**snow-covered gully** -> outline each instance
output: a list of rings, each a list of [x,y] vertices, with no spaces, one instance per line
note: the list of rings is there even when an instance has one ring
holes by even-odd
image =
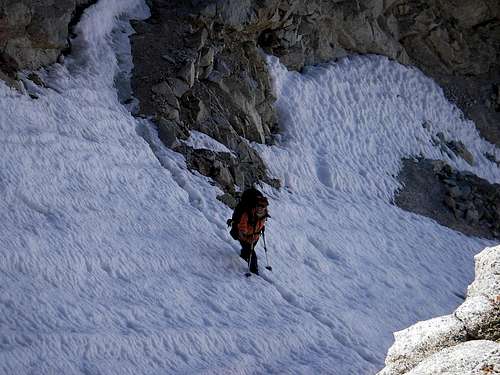
[[[354,57],[299,73],[286,71],[275,58],[269,58],[283,132],[276,146],[255,145],[273,173],[285,183],[281,191],[263,187],[271,202],[272,217],[266,230],[274,272],[247,279],[243,275],[245,267],[225,226],[231,211],[215,198],[221,192],[202,176],[188,171],[181,156],[162,146],[147,119],[136,119],[121,101],[128,94],[127,17],[147,18],[148,8],[139,0],[102,0],[86,10],[75,30],[78,36],[66,61],[40,73],[50,88],[29,87],[39,99],[0,86],[0,374],[140,374],[191,373],[368,374],[380,370],[393,333],[417,321],[451,312],[462,300],[458,297],[473,277],[473,255],[491,243],[443,228],[430,219],[405,212],[391,204],[401,157],[418,156],[446,158],[430,141],[435,131],[463,141],[478,163],[473,167],[458,159],[448,161],[455,167],[468,170],[492,182],[500,182],[500,170],[483,155],[494,147],[480,139],[472,123],[462,120],[459,111],[445,100],[441,90],[420,72],[376,56]],[[203,147],[211,143],[197,134],[191,141]],[[424,121],[433,125],[429,129],[421,126]]]

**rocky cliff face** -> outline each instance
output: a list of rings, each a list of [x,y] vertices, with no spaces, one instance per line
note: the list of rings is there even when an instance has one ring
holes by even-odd
[[[395,333],[395,342],[388,352],[386,360],[386,367],[378,374],[383,375],[395,375],[406,374],[410,375],[451,374],[490,374],[500,372],[500,245],[492,248],[487,248],[475,257],[476,264],[475,268],[476,276],[474,281],[468,288],[467,297],[463,304],[458,307],[453,314],[418,323],[404,330]]]
[[[332,1],[265,0],[261,1],[194,1],[150,0],[152,18],[134,25],[137,33],[132,39],[135,69],[133,83],[135,92],[140,101],[140,113],[155,118],[162,138],[167,145],[184,153],[192,167],[213,178],[226,192],[233,193],[235,185],[243,188],[261,180],[276,185],[266,174],[265,166],[247,142],[271,143],[278,128],[272,105],[274,100],[269,77],[262,52],[275,55],[290,69],[299,70],[306,65],[324,62],[352,53],[372,53],[386,55],[404,64],[414,64],[441,83],[449,96],[476,122],[484,137],[500,145],[500,122],[498,100],[500,41],[500,5],[495,0],[467,1],[396,0]],[[223,155],[211,154],[209,158],[190,148],[178,144],[177,140],[187,138],[190,128],[204,132],[224,144],[236,154],[236,160]]]
[[[71,22],[85,6],[94,1],[90,0],[60,0],[56,1],[50,0],[40,1],[18,0],[2,0],[0,4],[0,78],[13,84],[16,71],[23,69],[35,69],[55,62],[63,51],[69,47],[68,38],[69,29]]]
[[[267,177],[265,165],[248,142],[270,143],[277,128],[277,121],[272,106],[274,99],[272,93],[270,79],[263,56],[258,49],[256,43],[258,24],[268,17],[268,10],[259,18],[251,19],[249,4],[217,4],[162,1],[153,1],[151,5],[152,18],[134,25],[137,33],[132,39],[135,70],[133,81],[134,91],[140,102],[140,112],[154,117],[162,140],[167,145],[185,154],[189,166],[212,178],[227,192],[234,193],[236,186],[245,188],[261,180],[279,187],[278,182]],[[191,129],[201,131],[227,146],[234,154],[218,153],[196,150],[177,141],[187,139]]]

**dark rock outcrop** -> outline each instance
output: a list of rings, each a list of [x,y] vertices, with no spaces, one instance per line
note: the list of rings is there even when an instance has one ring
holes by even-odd
[[[432,218],[441,224],[468,235],[492,239],[500,239],[500,185],[491,183],[468,172],[462,172],[454,170],[444,162],[440,161],[422,159],[416,160],[404,159],[399,178],[404,187],[396,194],[395,201],[396,205],[408,211]]]
[[[260,180],[279,187],[279,182],[267,177],[264,163],[248,142],[271,143],[273,133],[277,131],[277,121],[272,106],[274,101],[270,79],[264,59],[255,42],[258,35],[238,26],[246,17],[242,9],[233,5],[219,9],[206,4],[191,5],[187,2],[153,1],[151,6],[152,16],[148,21],[133,23],[137,33],[132,38],[134,65],[133,89],[140,102],[140,114],[154,117],[161,138],[166,145],[185,154],[189,166],[214,179],[226,192],[235,193],[235,185],[245,189]],[[225,145],[236,155],[234,159],[205,150],[192,150],[192,148],[179,146],[177,139],[186,140],[191,129],[205,133]]]
[[[65,0],[53,1],[47,0],[39,1],[17,0],[5,0],[0,2],[0,78],[12,83],[18,70],[23,69],[34,69],[54,63],[65,49],[69,46],[68,38],[69,26],[74,16],[93,0]]]
[[[385,363],[386,367],[378,374],[383,375],[425,375],[450,373],[457,374],[467,374],[496,373],[500,371],[500,246],[483,249],[475,258],[475,280],[468,288],[467,297],[463,304],[459,306],[453,314],[420,322],[404,330],[394,333],[395,342],[388,352]]]

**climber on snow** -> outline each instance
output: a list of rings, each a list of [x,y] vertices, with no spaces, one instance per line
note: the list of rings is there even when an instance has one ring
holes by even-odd
[[[258,263],[257,256],[255,252],[255,246],[261,236],[264,232],[266,221],[269,216],[267,208],[268,206],[268,200],[260,191],[254,188],[251,188],[244,191],[240,201],[233,212],[232,219],[227,220],[231,228],[230,234],[234,239],[239,241],[241,245],[241,251],[240,256],[248,263],[250,272],[258,275]]]

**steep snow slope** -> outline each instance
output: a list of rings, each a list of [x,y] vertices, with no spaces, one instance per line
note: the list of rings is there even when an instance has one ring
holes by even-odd
[[[443,98],[441,92],[419,73],[379,58],[358,58],[327,67],[315,68],[303,76],[288,72],[270,60],[279,97],[278,106],[285,131],[282,141],[275,147],[258,146],[275,175],[284,178],[286,188],[279,192],[265,188],[271,199],[268,245],[274,271],[260,277],[244,278],[245,265],[237,256],[238,249],[227,233],[224,222],[231,212],[214,198],[221,193],[204,178],[188,172],[181,157],[162,146],[148,121],[134,119],[120,102],[116,87],[126,91],[127,61],[121,61],[129,27],[119,15],[147,17],[147,8],[139,1],[101,0],[87,11],[77,29],[73,56],[42,74],[50,88],[28,87],[40,97],[35,100],[0,85],[0,94],[0,368],[1,374],[55,374],[276,373],[319,373],[348,374],[373,373],[382,366],[384,355],[392,340],[391,333],[418,320],[452,311],[473,274],[472,254],[479,252],[488,242],[460,235],[431,221],[391,206],[389,202],[397,183],[391,175],[397,172],[399,157],[420,151],[431,156],[438,151],[410,135],[423,136],[420,122],[423,113],[440,128],[468,141],[480,163],[475,172],[498,182],[499,173],[477,154],[488,147]],[[402,99],[395,102],[391,89],[397,87]],[[365,80],[377,69],[381,72],[367,84]],[[391,121],[391,115],[405,122]],[[364,105],[362,113],[354,106]]]

